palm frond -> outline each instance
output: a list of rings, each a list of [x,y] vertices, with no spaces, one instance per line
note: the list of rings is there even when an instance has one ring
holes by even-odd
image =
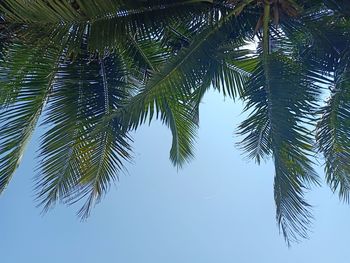
[[[119,172],[123,169],[123,162],[131,158],[130,153],[131,149],[129,143],[131,139],[117,118],[108,122],[104,128],[95,132],[95,128],[102,118],[111,111],[117,109],[128,96],[130,90],[124,65],[117,55],[109,56],[108,58],[92,59],[87,55],[76,58],[74,63],[65,62],[61,65],[54,84],[54,89],[45,122],[50,128],[46,133],[43,138],[40,156],[40,171],[37,181],[37,188],[38,198],[45,211],[58,201],[72,203],[86,197],[86,202],[78,213],[83,219],[88,216],[94,203],[100,200],[109,188],[110,184],[116,180]]]
[[[187,162],[194,157],[193,152],[193,147],[196,135],[197,129],[196,118],[195,113],[192,108],[190,104],[186,106],[184,103],[178,102],[175,100],[168,100],[168,102],[165,106],[166,108],[161,110],[163,113],[161,118],[169,127],[172,133],[172,144],[170,152],[170,159],[175,166],[182,167],[185,162]]]
[[[308,205],[304,198],[304,190],[314,183],[318,183],[317,176],[312,167],[310,156],[312,149],[312,137],[307,128],[311,124],[308,116],[313,110],[318,93],[317,88],[307,79],[300,64],[280,52],[275,52],[268,56],[266,61],[258,65],[249,82],[244,97],[247,103],[246,108],[250,115],[239,127],[239,133],[245,136],[240,146],[247,152],[251,158],[255,158],[258,163],[262,159],[272,156],[275,166],[275,182],[274,187],[276,207],[277,221],[288,244],[292,241],[297,241],[299,237],[306,237],[311,217]]]
[[[347,102],[348,68],[347,64],[348,58],[348,48],[350,41],[350,35],[348,31],[344,29],[349,27],[349,20],[335,14],[322,4],[317,10],[313,10],[302,18],[302,23],[297,23],[289,21],[284,26],[285,31],[288,35],[298,47],[300,56],[302,59],[304,67],[308,68],[315,83],[319,86],[320,90],[328,86],[332,87],[330,96],[327,100],[326,105],[318,112],[322,115],[317,125],[317,131],[316,138],[320,152],[322,152],[326,160],[325,164],[326,180],[334,192],[339,191],[339,196],[342,200],[349,201],[349,183],[348,179],[349,169],[347,168],[348,158],[347,154],[348,150],[347,133],[346,129],[347,121]],[[333,6],[335,9],[340,8],[341,2],[338,7]],[[328,1],[327,5],[333,1]]]
[[[60,50],[50,48],[46,48],[39,46],[32,46],[19,44],[15,44],[6,49],[4,57],[0,67],[1,75],[0,79],[1,83],[0,92],[1,101],[0,118],[1,122],[0,127],[1,132],[0,137],[1,146],[0,151],[0,193],[5,189],[19,164],[26,146],[35,128],[44,106],[49,97],[53,82],[53,72],[55,71],[57,62],[60,56]]]
[[[317,134],[316,138],[319,146],[320,151],[324,154],[325,160],[325,165],[326,179],[332,190],[339,192],[339,197],[348,203],[350,199],[350,169],[349,165],[350,161],[350,128],[350,113],[349,108],[350,104],[350,95],[349,91],[350,87],[350,78],[349,57],[344,54],[338,66],[334,77],[335,81],[330,96],[325,105],[320,112],[322,116],[317,126]]]

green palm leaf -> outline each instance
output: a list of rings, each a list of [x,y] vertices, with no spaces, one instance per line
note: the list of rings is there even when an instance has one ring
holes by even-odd
[[[307,127],[310,123],[308,116],[312,111],[318,94],[317,89],[305,76],[301,64],[287,57],[279,52],[275,52],[268,56],[264,64],[260,62],[248,84],[245,95],[245,99],[247,103],[246,110],[250,112],[249,117],[239,126],[239,134],[246,136],[241,143],[242,148],[247,151],[250,157],[256,158],[258,162],[262,159],[272,156],[275,166],[275,180],[274,187],[276,207],[277,221],[287,242],[296,241],[301,237],[307,237],[307,227],[310,223],[311,215],[309,211],[309,204],[305,201],[304,192],[311,184],[318,184],[318,179],[312,167],[310,156],[312,149],[312,139]]]
[[[30,138],[35,128],[44,106],[49,97],[53,82],[53,73],[60,55],[59,50],[48,48],[43,52],[43,47],[39,46],[34,46],[15,44],[6,50],[4,57],[1,63],[1,75],[0,79],[1,83],[1,105],[0,118],[1,122],[0,129],[1,130],[0,137],[1,146],[0,151],[0,193],[5,189],[20,162],[22,156],[26,145]]]
[[[117,109],[129,95],[130,90],[124,65],[117,55],[102,59],[92,59],[87,55],[79,57],[74,63],[63,63],[57,73],[52,100],[49,106],[45,122],[50,128],[46,133],[43,138],[40,156],[40,173],[37,179],[37,186],[38,198],[45,211],[58,201],[72,203],[86,197],[87,199],[84,205],[78,213],[83,219],[88,216],[94,203],[98,201],[108,189],[111,183],[117,179],[119,173],[123,168],[123,162],[130,159],[130,138],[118,119],[114,119],[105,124],[105,128],[94,132],[95,128],[102,118],[111,111]]]
[[[322,116],[317,127],[317,139],[320,151],[323,153],[326,161],[325,165],[326,179],[328,183],[333,191],[339,191],[339,197],[345,201],[349,202],[350,194],[350,169],[349,165],[350,161],[350,142],[349,137],[350,113],[349,109],[350,97],[349,88],[350,90],[350,79],[349,60],[348,53],[345,52],[338,66],[334,77],[335,81],[329,98],[326,105],[321,110]]]

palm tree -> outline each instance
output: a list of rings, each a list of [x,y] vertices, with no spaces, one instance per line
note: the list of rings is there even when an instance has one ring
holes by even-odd
[[[4,26],[1,30],[6,38],[1,52],[0,137],[0,193],[4,190],[18,165],[26,144],[38,122],[45,125],[46,131],[41,141],[39,171],[36,187],[38,199],[46,211],[58,201],[69,203],[85,198],[86,202],[78,214],[84,218],[88,216],[94,203],[100,199],[123,168],[123,163],[131,158],[130,131],[153,117],[161,120],[172,130],[173,138],[170,159],[177,166],[181,166],[193,157],[193,145],[198,124],[199,108],[203,95],[211,87],[234,99],[244,99],[249,116],[238,128],[238,132],[243,138],[240,146],[257,162],[272,157],[275,167],[275,181],[274,186],[277,222],[288,244],[306,236],[312,217],[309,205],[304,197],[304,191],[320,181],[313,168],[314,153],[322,152],[325,158],[326,180],[345,202],[349,200],[350,181],[348,164],[350,160],[348,93],[349,81],[349,7],[346,1],[241,0],[213,1],[133,1],[129,3],[108,0],[62,1],[39,0],[31,3],[21,0],[5,0],[0,5]],[[330,97],[323,106],[322,95],[327,86],[331,89]],[[250,41],[258,42],[257,50],[248,50],[244,47]]]

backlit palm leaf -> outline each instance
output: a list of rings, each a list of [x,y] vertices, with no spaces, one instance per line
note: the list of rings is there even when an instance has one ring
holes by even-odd
[[[97,58],[91,59],[86,55],[81,57],[77,57],[75,63],[61,63],[53,88],[52,101],[49,106],[45,122],[50,128],[43,137],[41,154],[40,171],[37,187],[39,199],[46,209],[50,207],[57,201],[74,202],[86,196],[88,200],[79,212],[80,216],[84,218],[88,216],[94,203],[100,200],[101,196],[106,193],[111,183],[117,178],[118,174],[123,168],[123,161],[130,159],[130,139],[117,118],[106,123],[105,127],[97,132],[94,129],[101,119],[111,111],[118,108],[129,95],[130,89],[123,63],[117,55],[106,58]]]
[[[331,93],[326,105],[321,111],[322,115],[321,119],[318,124],[317,134],[317,138],[320,150],[324,154],[326,162],[325,163],[326,179],[333,191],[339,191],[340,198],[348,202],[350,197],[350,139],[350,113],[349,108],[350,104],[350,77],[349,58],[348,53],[344,53],[338,66],[334,76],[335,82],[332,88]]]
[[[261,159],[272,156],[275,166],[275,182],[274,186],[277,220],[287,242],[298,240],[298,237],[307,237],[307,226],[310,222],[309,206],[304,197],[304,190],[308,188],[310,184],[319,182],[312,166],[310,156],[312,149],[312,139],[307,127],[309,123],[308,115],[312,111],[318,94],[315,86],[305,78],[302,66],[297,62],[276,51],[268,56],[268,62],[259,64],[247,86],[245,97],[247,104],[246,109],[250,114],[247,120],[243,121],[239,128],[240,133],[246,136],[242,142],[242,147],[248,152],[249,156],[255,158],[259,163]]]

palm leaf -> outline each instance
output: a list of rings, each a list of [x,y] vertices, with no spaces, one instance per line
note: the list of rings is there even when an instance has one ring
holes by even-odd
[[[307,117],[313,110],[314,104],[317,98],[317,87],[312,84],[303,73],[303,69],[301,65],[278,51],[267,56],[267,61],[258,65],[249,82],[244,97],[247,103],[246,110],[250,112],[249,117],[239,126],[239,134],[246,136],[241,143],[242,148],[247,151],[250,157],[255,158],[258,162],[262,159],[272,156],[275,164],[275,182],[274,186],[277,221],[288,244],[292,241],[297,241],[299,237],[307,237],[307,227],[310,223],[311,215],[309,210],[310,206],[305,200],[304,192],[311,184],[319,182],[314,171],[309,156],[312,150],[312,140],[307,128],[310,123]]]
[[[339,192],[339,197],[345,201],[349,202],[350,194],[350,170],[349,166],[350,160],[350,145],[349,136],[350,114],[349,107],[350,97],[349,93],[350,83],[349,58],[345,52],[338,66],[334,77],[335,79],[334,85],[332,88],[331,94],[326,104],[321,110],[322,116],[317,127],[317,139],[320,151],[323,153],[326,161],[325,169],[326,175],[326,179],[332,190]]]
[[[43,138],[41,154],[40,173],[37,179],[37,191],[39,200],[46,210],[59,201],[71,203],[86,197],[86,202],[78,213],[82,218],[86,218],[90,213],[93,204],[101,199],[108,189],[111,183],[117,179],[118,174],[123,168],[123,161],[130,159],[130,138],[122,127],[117,118],[108,122],[105,127],[97,132],[93,132],[100,120],[112,110],[117,109],[128,96],[128,90],[127,77],[123,63],[117,55],[104,58],[91,60],[88,55],[77,57],[75,63],[65,63],[61,65],[54,87],[53,100],[49,107],[45,123],[51,128],[47,131]]]
[[[44,106],[49,96],[53,81],[53,73],[56,68],[57,61],[60,56],[60,50],[49,48],[44,49],[40,46],[33,46],[18,44],[14,44],[6,50],[1,66],[1,103],[3,107],[0,112],[0,117],[1,123],[0,128],[1,132],[0,137],[1,146],[0,151],[0,193],[5,189],[19,164],[26,146],[35,128]]]

